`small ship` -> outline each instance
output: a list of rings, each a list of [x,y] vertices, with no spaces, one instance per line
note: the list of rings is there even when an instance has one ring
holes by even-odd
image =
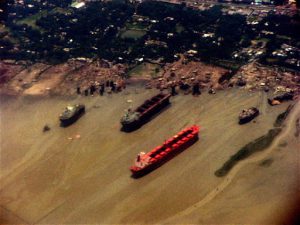
[[[170,104],[169,99],[171,96],[171,94],[165,94],[161,93],[147,100],[140,106],[134,110],[129,109],[121,119],[122,129],[124,131],[132,131],[138,128],[148,121],[149,119],[160,111],[165,107]]]
[[[61,123],[61,126],[65,127],[70,125],[79,119],[85,111],[85,106],[82,104],[77,104],[75,105],[67,106],[65,110],[61,115],[60,113],[59,119]]]
[[[259,110],[257,108],[253,107],[247,109],[243,109],[241,113],[239,115],[239,124],[244,124],[251,121],[253,119],[259,115]]]
[[[280,104],[285,101],[293,100],[294,96],[294,93],[292,92],[288,92],[284,93],[280,95],[275,96],[273,99],[268,99],[268,103],[272,106]]]

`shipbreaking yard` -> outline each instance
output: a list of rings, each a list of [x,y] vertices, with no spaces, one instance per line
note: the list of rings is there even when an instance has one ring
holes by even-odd
[[[269,148],[256,153],[241,161],[224,177],[217,177],[214,173],[234,154],[244,145],[265,134],[272,128],[277,116],[285,110],[291,102],[286,102],[274,107],[267,105],[268,93],[261,91],[251,92],[235,88],[219,91],[214,96],[204,93],[197,97],[181,94],[171,98],[171,106],[139,129],[130,133],[121,132],[120,118],[128,107],[135,107],[159,91],[154,89],[146,89],[141,86],[128,86],[125,91],[115,94],[101,96],[50,97],[35,96],[1,97],[1,223],[54,224],[170,224],[178,223],[215,224],[241,223],[256,224],[280,224],[284,215],[290,210],[299,191],[299,156],[300,142],[296,134],[296,121],[300,116],[300,104],[298,100],[286,121],[282,131]],[[183,128],[195,124],[200,125],[199,141],[151,173],[139,179],[132,178],[129,170],[137,153],[141,151],[147,152],[175,134]],[[67,104],[79,102],[86,105],[86,113],[74,124],[66,128],[59,127],[58,116]],[[261,113],[254,121],[244,125],[239,125],[237,117],[242,108],[252,107],[257,106]],[[49,125],[50,131],[42,132],[45,123]]]

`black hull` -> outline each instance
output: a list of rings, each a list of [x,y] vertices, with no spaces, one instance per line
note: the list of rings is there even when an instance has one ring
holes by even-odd
[[[249,122],[259,115],[259,112],[256,113],[250,116],[243,118],[239,119],[239,124],[241,125]]]
[[[78,113],[71,117],[67,119],[60,119],[60,126],[62,127],[66,127],[71,125],[77,121],[85,112],[84,108],[83,110],[82,108]]]
[[[274,99],[268,99],[268,101],[269,105],[273,106],[272,101],[275,100],[280,102],[293,100],[294,96],[294,94],[292,93],[286,93],[284,94],[283,94],[273,98]]]
[[[138,120],[136,120],[130,123],[126,123],[122,124],[121,132],[122,131],[126,132],[130,132],[134,131],[138,129],[153,118],[165,108],[170,105],[170,102],[168,97],[167,99],[159,104],[150,111],[149,111],[146,113],[141,115]]]

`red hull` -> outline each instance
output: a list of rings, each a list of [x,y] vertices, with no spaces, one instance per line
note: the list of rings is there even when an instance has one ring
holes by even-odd
[[[152,171],[163,164],[167,161],[193,144],[198,140],[199,127],[195,125],[185,129],[180,132],[168,140],[162,145],[155,148],[151,151],[141,156],[139,155],[135,165],[130,168],[131,172],[134,177],[139,177],[144,175]]]

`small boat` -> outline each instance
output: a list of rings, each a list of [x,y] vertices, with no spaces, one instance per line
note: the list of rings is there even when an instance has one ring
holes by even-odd
[[[137,155],[134,165],[130,167],[131,172],[133,177],[139,177],[144,175],[152,171],[184,150],[193,144],[198,140],[199,126],[194,125],[179,132],[179,133],[163,143],[163,145],[157,147],[147,153],[141,152]]]
[[[59,119],[61,123],[61,126],[66,126],[70,125],[79,119],[81,116],[85,111],[85,106],[82,104],[77,104],[75,105],[67,106],[65,110],[61,115],[60,113]]]
[[[165,94],[161,93],[147,100],[140,106],[133,111],[130,108],[121,119],[122,129],[124,131],[130,131],[134,130],[138,128],[148,121],[152,116],[156,114],[160,111],[165,107],[170,104],[169,99],[171,96],[171,94]]]
[[[253,119],[259,115],[259,111],[258,109],[254,107],[251,107],[247,109],[243,109],[241,113],[239,115],[239,124],[244,124],[251,121]]]
[[[268,103],[272,106],[280,104],[285,101],[293,100],[294,96],[294,93],[292,92],[286,92],[286,93],[279,95],[276,96],[272,99],[268,99]]]

